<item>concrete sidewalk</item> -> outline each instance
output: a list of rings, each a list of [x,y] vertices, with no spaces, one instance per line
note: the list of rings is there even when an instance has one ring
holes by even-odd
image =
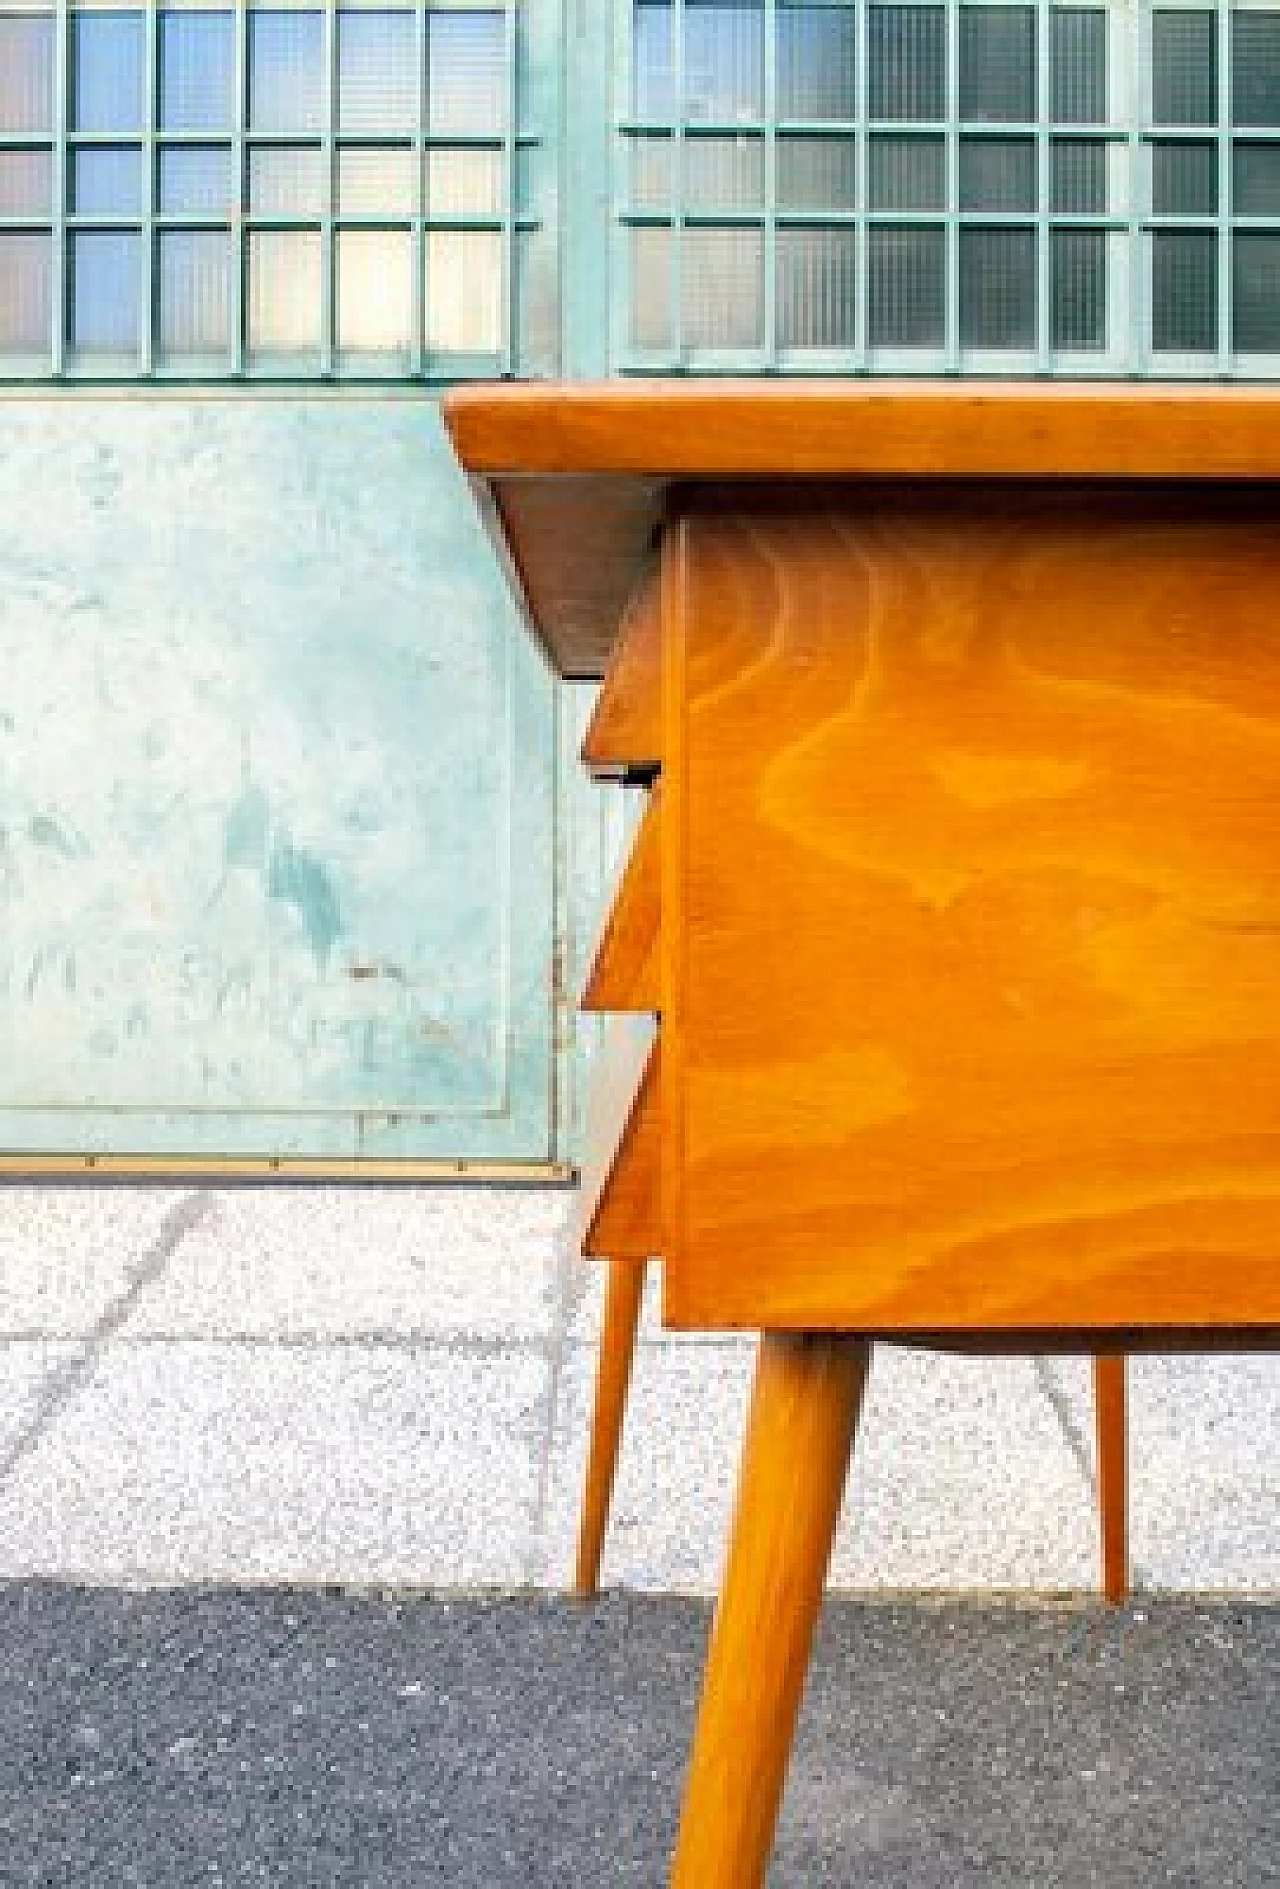
[[[568,1256],[560,1234],[570,1197],[560,1191],[48,1188],[5,1187],[0,1200],[0,1578],[51,1576],[94,1583],[324,1581],[467,1588],[562,1587],[570,1572],[597,1339],[601,1274]],[[835,1589],[1091,1591],[1096,1579],[1091,1407],[1084,1361],[970,1361],[884,1348],[878,1354],[831,1577]],[[1265,1357],[1142,1360],[1132,1366],[1133,1555],[1141,1588],[1280,1594],[1280,1359]],[[749,1340],[664,1336],[649,1305],[605,1570],[606,1582],[665,1591],[711,1592],[717,1580],[752,1362]]]
[[[0,1882],[74,1889],[269,1884],[274,1889],[660,1889],[666,1877],[708,1619],[705,1602],[617,1595],[587,1610],[555,1598],[441,1599],[268,1590],[134,1593],[0,1586]],[[828,1599],[782,1810],[771,1889],[1087,1889],[1257,1889],[1280,1880],[1280,1608],[1154,1601],[1110,1617],[1093,1608],[889,1605]]]

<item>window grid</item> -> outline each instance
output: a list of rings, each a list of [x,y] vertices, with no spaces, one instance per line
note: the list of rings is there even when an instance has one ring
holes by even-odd
[[[518,118],[518,9],[515,0],[373,0],[301,5],[146,0],[146,5],[0,0],[0,166],[9,155],[12,190],[0,197],[0,379],[409,377],[448,379],[516,373],[518,246],[541,221],[517,196],[517,165],[540,141]],[[379,125],[383,75],[373,70],[378,34],[404,32],[415,53],[411,115]],[[250,190],[265,153],[279,172],[301,173],[313,148],[320,159],[320,197],[306,207],[257,207]],[[254,28],[286,17],[322,47],[318,89],[310,98],[287,50],[272,63],[255,51]],[[344,127],[341,34],[352,20],[366,47],[349,66],[351,96],[363,90],[364,109]],[[298,124],[259,121],[254,87],[266,74],[278,98],[303,100]],[[412,201],[376,192],[406,160],[413,164]],[[48,320],[36,345],[29,314],[42,295],[47,276]],[[303,304],[315,244],[321,260],[313,310]],[[348,209],[342,196],[361,162],[365,188]],[[136,74],[145,106],[140,124],[126,107]],[[38,185],[25,153],[48,164],[51,188]],[[198,19],[214,37],[181,44]],[[430,111],[432,57],[437,113]]]
[[[1275,1],[1142,0],[1135,8],[1083,0],[631,0],[631,59],[617,131],[615,367],[624,372],[944,372],[1268,377],[1280,373],[1280,19]],[[827,178],[827,191],[794,199],[782,187],[808,146],[811,179]],[[1202,149],[1211,152],[1217,178],[1208,197],[1196,182]],[[666,180],[643,153],[670,149]],[[796,96],[798,70],[811,88],[807,104]],[[852,83],[836,54],[852,47]],[[704,173],[720,184],[718,199],[699,184]],[[755,142],[764,159],[754,188]]]

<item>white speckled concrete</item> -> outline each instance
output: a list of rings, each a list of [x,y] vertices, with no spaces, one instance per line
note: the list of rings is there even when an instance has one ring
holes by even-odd
[[[571,1566],[599,1322],[602,1271],[570,1262],[561,1233],[569,1197],[553,1190],[51,1190],[9,1187],[0,1197],[0,1577],[39,1574],[94,1581],[303,1580],[448,1586],[563,1585]],[[973,1361],[881,1348],[877,1356],[831,1579],[844,1588],[1076,1590],[1093,1586],[1096,1555],[1089,1369],[1083,1361]],[[1140,1360],[1132,1368],[1133,1552],[1139,1583],[1150,1588],[1280,1591],[1280,1359]],[[647,1589],[709,1590],[718,1576],[751,1369],[749,1340],[664,1335],[658,1322],[656,1276],[651,1279],[604,1579]]]

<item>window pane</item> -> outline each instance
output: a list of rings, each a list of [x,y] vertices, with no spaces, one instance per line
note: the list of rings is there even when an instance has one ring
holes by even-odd
[[[1280,13],[1236,10],[1232,14],[1232,116],[1237,125],[1280,127]]]
[[[1157,11],[1152,15],[1153,97],[1153,119],[1158,124],[1213,124],[1217,117],[1217,22],[1212,11]]]
[[[69,346],[79,355],[135,355],[141,338],[140,237],[136,231],[81,231],[70,238],[70,280],[67,334]]]
[[[872,118],[912,120],[940,120],[945,116],[947,63],[946,14],[941,6],[871,6],[868,16],[869,54],[869,107]]]
[[[413,247],[409,230],[345,230],[337,235],[338,305],[338,344],[342,351],[405,355],[413,348]]]
[[[784,228],[777,233],[777,332],[779,345],[785,348],[846,348],[856,344],[857,320],[856,232],[852,229]]]
[[[1050,113],[1055,122],[1063,124],[1099,124],[1107,121],[1107,16],[1103,8],[1054,7],[1050,15]]]
[[[164,130],[228,132],[235,122],[235,49],[234,16],[231,12],[177,11],[161,13],[159,23],[160,123]]]
[[[869,187],[871,208],[883,210],[931,210],[944,208],[946,187],[945,145],[939,137],[880,135],[871,138],[869,156]]]
[[[1237,142],[1233,152],[1233,207],[1238,214],[1274,217],[1280,216],[1280,145],[1272,143],[1245,143]]]
[[[0,133],[52,133],[54,102],[54,24],[51,17],[31,16],[0,16]]]
[[[157,343],[162,358],[224,354],[229,346],[230,244],[225,230],[166,230],[158,238],[158,298]]]
[[[777,12],[777,60],[778,114],[784,118],[819,120],[854,120],[857,116],[856,65],[856,16],[852,6],[783,4]]]
[[[1071,214],[1105,213],[1107,206],[1107,146],[1100,140],[1055,139],[1051,154],[1052,208],[1056,211]]]
[[[1057,349],[1098,351],[1106,348],[1106,233],[1099,230],[1070,228],[1053,231],[1051,257],[1052,289],[1052,345]]]
[[[1035,15],[1031,8],[967,4],[959,9],[959,111],[963,119],[990,121],[1026,121],[1034,119],[1037,107]]]
[[[1216,234],[1212,231],[1167,229],[1152,231],[1152,348],[1157,351],[1210,351],[1217,346],[1217,275]]]
[[[855,207],[857,186],[856,149],[852,138],[838,137],[804,138],[789,137],[779,139],[777,146],[777,185],[778,203],[782,209],[851,209]]]
[[[637,117],[664,120],[675,115],[672,55],[672,12],[669,0],[639,0],[634,13],[633,42],[633,109]]]
[[[695,120],[730,122],[763,116],[764,12],[761,0],[684,0],[685,37],[684,68],[686,115]]]
[[[433,353],[501,353],[504,341],[502,241],[499,232],[465,230],[429,231],[426,243],[426,342]]]
[[[753,209],[762,205],[764,185],[764,141],[758,137],[723,138],[699,136],[686,138],[684,148],[684,185],[686,206],[693,209]]]
[[[250,212],[256,215],[320,215],[326,207],[325,173],[321,148],[312,146],[296,147],[259,146],[250,150],[248,171]]]
[[[1034,348],[1036,341],[1037,269],[1035,230],[1005,227],[962,228],[959,239],[960,340],[963,346],[982,348]]]
[[[0,231],[0,355],[47,354],[50,348],[52,295],[52,240],[47,232]]]
[[[248,347],[253,357],[318,353],[320,347],[322,290],[320,236],[316,230],[250,231],[248,251]]]
[[[682,328],[684,344],[691,349],[735,349],[760,347],[763,339],[763,235],[759,228],[721,228],[689,227],[683,232],[682,283]]]
[[[945,234],[941,228],[888,227],[874,226],[868,232],[868,333],[872,347],[941,347],[945,335]]]
[[[1002,211],[1035,210],[1037,185],[1036,145],[1032,139],[961,137],[959,151],[959,192],[961,209]]]
[[[339,153],[338,207],[342,214],[360,213],[376,215],[414,214],[417,209],[415,182],[416,164],[413,149],[392,147],[347,147]]]
[[[249,123],[254,130],[302,131],[320,129],[324,123],[325,97],[323,16],[315,12],[252,12],[249,17]]]
[[[506,127],[507,107],[506,21],[500,12],[428,13],[428,127],[435,136],[500,135]]]
[[[1233,346],[1238,352],[1280,353],[1280,234],[1268,231],[1250,231],[1235,233],[1233,260]]]
[[[412,14],[400,12],[343,12],[338,21],[339,75],[338,89],[339,123],[342,131],[411,132],[416,129],[418,108],[416,23]]]
[[[52,208],[53,182],[52,153],[46,150],[0,150],[0,215],[13,216],[49,215]]]
[[[71,124],[76,131],[95,133],[137,133],[145,129],[145,15],[138,13],[91,13],[74,16],[71,22],[72,67],[70,77]]]
[[[672,254],[671,231],[666,227],[636,227],[631,230],[631,341],[636,350],[670,352],[673,346],[672,301]]]
[[[144,181],[141,149],[137,147],[83,149],[73,153],[70,174],[69,209],[76,215],[136,216],[143,212]]]
[[[159,161],[159,199],[162,212],[170,214],[214,212],[226,217],[237,209],[237,193],[233,185],[230,149],[226,147],[185,146],[162,149]]]
[[[503,209],[505,169],[502,152],[493,150],[443,147],[428,150],[426,154],[426,182],[427,214],[432,215],[498,215]]]
[[[1218,155],[1216,145],[1208,142],[1169,141],[1152,145],[1152,201],[1154,214],[1191,215],[1216,213],[1218,197]]]
[[[671,203],[673,182],[672,159],[672,139],[664,136],[635,137],[630,140],[630,198],[633,208],[645,210],[668,209]]]

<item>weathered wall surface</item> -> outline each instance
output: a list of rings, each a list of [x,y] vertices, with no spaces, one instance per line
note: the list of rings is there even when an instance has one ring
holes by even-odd
[[[555,695],[548,671],[521,626],[429,399],[91,396],[0,400],[0,1147],[6,1150],[545,1158],[553,1152]]]

